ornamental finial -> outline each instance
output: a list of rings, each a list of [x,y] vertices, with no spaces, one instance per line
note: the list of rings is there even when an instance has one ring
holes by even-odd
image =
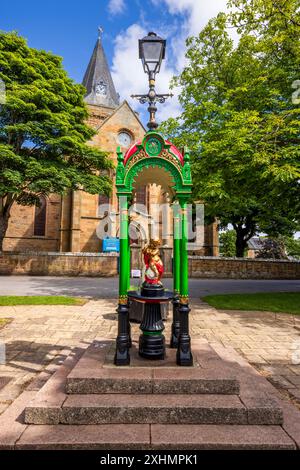
[[[98,39],[102,40],[100,39],[102,39],[102,35],[104,31],[102,27],[100,25],[98,28]]]

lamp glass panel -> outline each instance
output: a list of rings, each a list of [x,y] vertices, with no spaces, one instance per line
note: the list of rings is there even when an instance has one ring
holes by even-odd
[[[144,42],[143,47],[145,62],[151,61],[152,62],[159,62],[161,58],[161,54],[163,45],[159,42],[155,42],[151,41],[153,42]]]

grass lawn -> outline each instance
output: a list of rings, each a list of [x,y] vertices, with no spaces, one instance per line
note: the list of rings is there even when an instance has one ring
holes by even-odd
[[[267,311],[281,313],[300,314],[300,293],[296,292],[292,292],[288,293],[284,292],[279,292],[275,293],[266,293],[244,294],[209,295],[201,298],[210,305],[218,309],[254,311]]]
[[[74,297],[62,296],[0,296],[0,306],[4,306],[27,305],[84,305],[87,301],[86,299]]]

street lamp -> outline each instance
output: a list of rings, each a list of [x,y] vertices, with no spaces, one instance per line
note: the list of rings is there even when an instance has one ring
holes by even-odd
[[[139,57],[142,61],[145,73],[149,73],[149,79],[152,73],[154,79],[156,73],[159,73],[162,61],[165,57],[166,41],[158,36],[155,32],[150,32],[143,39],[139,40]]]
[[[131,95],[132,98],[137,98],[142,105],[148,102],[149,105],[148,110],[150,115],[150,119],[147,125],[150,130],[155,130],[158,126],[155,120],[155,115],[157,110],[156,105],[157,102],[164,103],[167,98],[174,96],[171,94],[156,94],[155,87],[155,78],[157,73],[159,73],[162,61],[165,57],[166,41],[153,32],[149,32],[143,39],[139,40],[139,57],[142,61],[144,72],[148,74],[149,82],[149,91],[147,95]]]

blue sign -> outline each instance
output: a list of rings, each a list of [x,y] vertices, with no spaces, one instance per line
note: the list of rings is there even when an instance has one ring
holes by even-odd
[[[120,248],[120,242],[118,238],[108,238],[103,240],[102,247],[103,252],[119,252]]]

